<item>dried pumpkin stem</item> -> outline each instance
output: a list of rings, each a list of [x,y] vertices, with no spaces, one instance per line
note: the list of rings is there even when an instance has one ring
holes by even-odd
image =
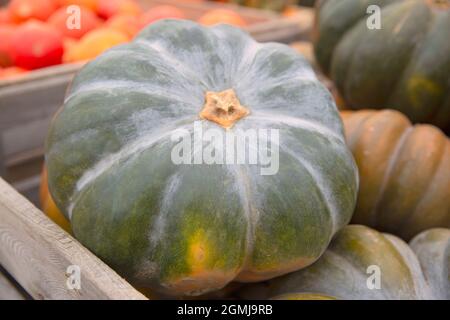
[[[229,89],[219,92],[207,91],[205,95],[205,104],[199,115],[202,119],[212,121],[227,129],[232,127],[238,120],[248,115],[251,112],[246,107],[242,106],[233,89]]]

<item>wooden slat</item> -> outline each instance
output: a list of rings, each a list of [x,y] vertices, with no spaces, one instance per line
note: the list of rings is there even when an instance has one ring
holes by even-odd
[[[53,222],[2,179],[0,177],[0,263],[34,299],[40,299],[147,299],[99,259]],[[79,266],[81,271],[81,290],[68,290],[66,270],[71,265]]]
[[[4,272],[3,268],[0,265],[0,300],[24,300],[28,298],[24,292],[22,292],[22,289],[17,286]]]

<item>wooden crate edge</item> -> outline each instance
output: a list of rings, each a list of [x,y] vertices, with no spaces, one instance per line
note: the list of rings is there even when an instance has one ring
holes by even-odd
[[[38,299],[122,299],[145,300],[146,298],[110,268],[72,237],[55,224],[44,214],[3,180],[0,177],[0,263],[33,298]],[[80,289],[69,289],[67,285],[68,277],[66,273],[69,266],[78,266],[81,272]]]

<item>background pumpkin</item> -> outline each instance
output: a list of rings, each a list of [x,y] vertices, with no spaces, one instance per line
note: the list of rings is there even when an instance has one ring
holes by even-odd
[[[420,237],[424,243],[420,245],[422,251],[417,257],[413,250],[417,250],[417,243],[415,239],[412,244],[416,243],[412,250],[404,241],[392,235],[380,233],[368,227],[359,225],[349,225],[339,232],[319,260],[309,267],[269,281],[265,284],[259,284],[242,289],[241,296],[248,298],[263,298],[273,296],[287,297],[306,293],[343,299],[360,299],[364,300],[393,299],[447,299],[448,293],[442,288],[448,288],[450,281],[448,277],[450,240],[450,229],[436,229],[424,232]],[[435,270],[443,283],[439,284],[435,281],[430,281],[421,268],[422,263],[435,266]],[[367,268],[371,266],[378,266],[380,273],[380,289],[369,289],[367,284],[373,282],[368,278],[375,273]],[[439,257],[435,256],[433,252],[439,252]]]
[[[450,300],[450,230],[442,228],[435,228],[423,232],[416,236],[410,243],[412,249],[418,257],[425,277],[436,293],[436,296],[441,299]]]
[[[309,64],[290,47],[280,44],[258,44],[240,29],[225,25],[208,28],[189,21],[163,20],[153,24],[138,35],[133,42],[110,50],[83,68],[74,79],[63,108],[54,119],[47,139],[46,162],[48,166],[50,191],[56,203],[70,219],[74,234],[79,240],[136,285],[175,295],[203,293],[223,287],[232,280],[255,281],[269,278],[304,267],[316,260],[325,249],[334,233],[348,223],[354,208],[357,186],[357,169],[345,142],[341,121],[331,95],[317,80]],[[235,118],[235,112],[217,116],[216,122],[206,120],[202,108],[211,92],[227,92],[232,87],[237,99],[251,112],[235,123],[227,132],[260,128],[279,129],[279,171],[273,175],[260,175],[260,165],[176,165],[171,159],[171,153],[176,142],[171,140],[171,133],[184,129],[192,133],[194,121],[200,120],[205,130],[212,128],[224,132],[219,119]]]
[[[430,125],[418,125],[412,126],[408,119],[399,112],[392,110],[377,111],[371,110],[360,111],[341,111],[346,133],[347,142],[355,158],[359,169],[360,183],[357,205],[352,219],[352,223],[368,225],[382,231],[392,233],[408,240],[421,231],[435,227],[450,228],[450,140],[437,128]]]
[[[433,0],[323,0],[317,4],[316,24],[314,38],[315,52],[318,62],[324,71],[336,84],[348,107],[356,109],[365,108],[379,109],[384,108],[396,109],[404,113],[414,122],[424,122],[433,124],[446,130],[450,128],[450,52],[450,5],[448,1]],[[381,9],[381,29],[369,29],[366,24],[368,16],[366,12],[369,5],[378,5]]]

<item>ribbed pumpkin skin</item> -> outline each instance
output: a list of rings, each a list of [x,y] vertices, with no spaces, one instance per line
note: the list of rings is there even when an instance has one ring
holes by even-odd
[[[59,210],[53,200],[49,192],[48,185],[47,169],[44,167],[42,171],[41,177],[41,181],[39,191],[39,195],[41,207],[42,211],[52,220],[62,228],[66,231],[70,233],[71,231],[70,224],[66,217]]]
[[[317,6],[314,43],[317,60],[326,74],[330,76],[336,84],[348,107],[355,109],[367,108],[376,109],[389,108],[399,110],[405,114],[414,122],[430,123],[444,129],[450,129],[450,43],[450,4],[438,6],[431,0],[321,0]],[[365,13],[369,5],[378,5],[381,9],[381,29],[369,30],[365,22],[369,16]]]
[[[224,25],[207,28],[188,21],[165,20],[151,25],[131,43],[110,50],[83,68],[74,80],[64,106],[53,122],[48,136],[46,158],[49,174],[49,186],[56,203],[70,219],[75,236],[85,245],[135,284],[173,295],[198,294],[221,288],[232,280],[255,281],[266,279],[301,268],[315,261],[325,249],[334,233],[349,222],[356,200],[357,168],[344,140],[342,123],[330,94],[317,80],[309,65],[289,47],[281,44],[260,44],[238,29]],[[182,127],[191,132],[205,101],[205,91],[221,91],[234,88],[240,103],[250,109],[250,114],[235,124],[232,131],[263,128],[280,129],[279,171],[274,175],[260,176],[260,165],[175,165],[171,159],[171,152],[177,141],[171,141],[171,134]],[[205,129],[225,130],[213,122],[202,120]]]
[[[349,225],[339,232],[333,240],[328,248],[318,261],[306,268],[272,280],[268,282],[265,294],[269,296],[292,295],[298,293],[306,293],[331,296],[340,299],[382,300],[436,299],[444,299],[439,288],[434,287],[434,283],[428,282],[423,273],[418,258],[408,245],[402,240],[392,235],[380,233],[368,227],[359,225]],[[380,289],[369,289],[366,282],[373,272],[367,272],[367,268],[372,265],[379,266],[381,275],[381,284]],[[433,248],[432,243],[425,250]],[[434,260],[427,263],[439,263]],[[447,228],[446,233],[450,232]],[[447,286],[449,281],[447,277]],[[448,263],[444,266],[448,267]]]
[[[438,228],[427,230],[414,237],[410,244],[412,249],[418,257],[424,274],[430,286],[434,288],[436,298],[441,299],[450,300],[450,229]]]
[[[399,112],[392,110],[375,111],[370,109],[359,111],[341,111],[346,133],[347,142],[354,156],[359,169],[360,183],[357,205],[351,223],[368,225],[378,230],[394,234],[408,240],[421,231],[436,227],[450,228],[450,140],[437,128],[430,125],[418,125],[412,126],[408,119]]]

